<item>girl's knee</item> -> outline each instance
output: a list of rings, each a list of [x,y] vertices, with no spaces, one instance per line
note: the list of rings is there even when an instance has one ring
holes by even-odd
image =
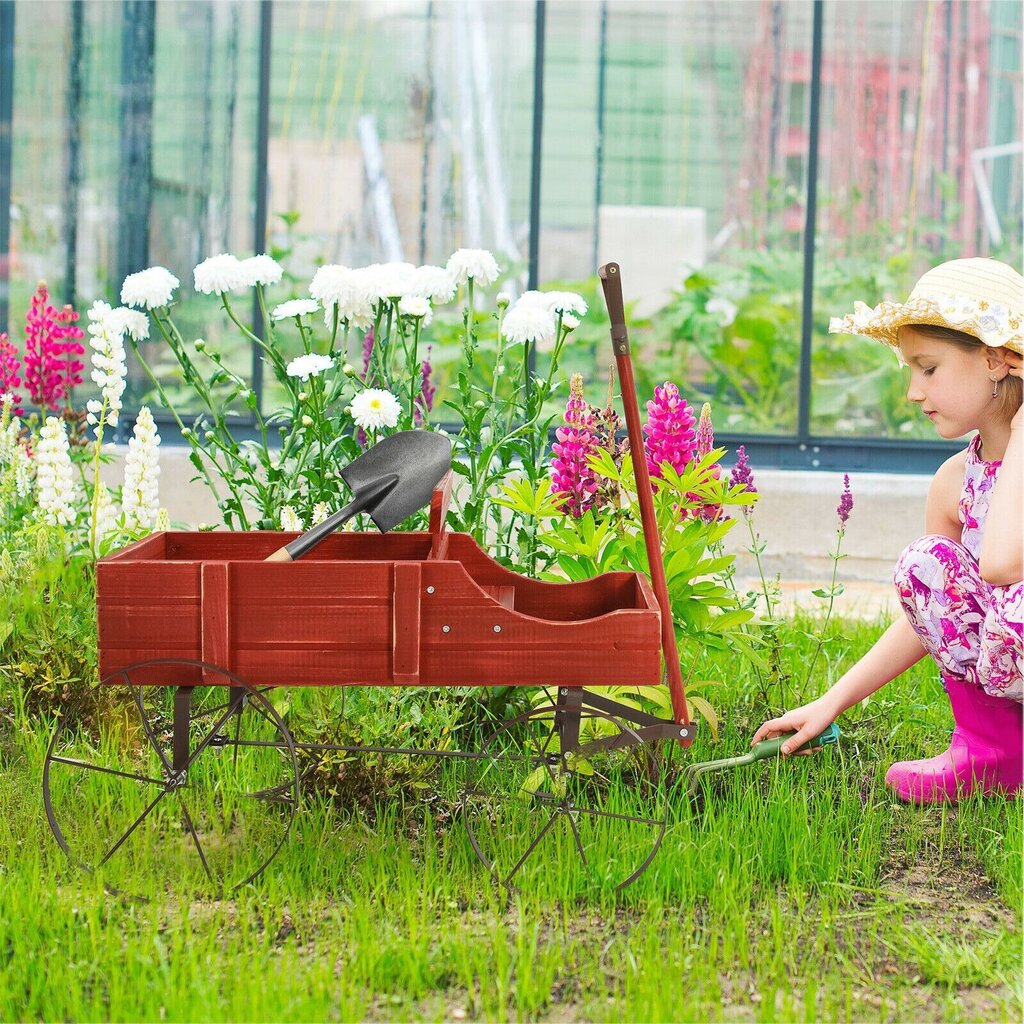
[[[968,566],[973,560],[965,548],[958,542],[947,536],[939,535],[926,535],[911,542],[900,554],[894,570],[894,583],[902,596],[909,586],[912,590],[919,587],[942,587],[952,569]]]

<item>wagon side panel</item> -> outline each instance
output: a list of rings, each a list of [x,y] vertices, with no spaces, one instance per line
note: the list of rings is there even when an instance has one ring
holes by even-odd
[[[202,656],[202,637],[200,571],[198,563],[114,560],[97,562],[97,609],[99,672],[101,680],[130,665],[149,660],[167,658],[199,660]],[[165,679],[154,669],[145,681],[153,684],[190,682],[181,678]]]
[[[229,624],[225,641],[230,652],[229,668],[256,685],[355,685],[392,683],[394,563],[379,561],[355,562],[309,562],[289,563],[231,563],[226,600]]]
[[[614,609],[593,618],[571,622],[571,610],[555,621],[518,613],[507,587],[479,588],[458,562],[424,564],[421,621],[421,681],[428,685],[655,685],[661,678],[660,618],[656,607],[650,607],[641,588],[630,586],[632,601],[620,601],[623,581],[615,577],[587,583],[610,588],[606,606]],[[562,599],[572,602],[573,588],[567,586]],[[586,600],[593,601],[592,586]]]

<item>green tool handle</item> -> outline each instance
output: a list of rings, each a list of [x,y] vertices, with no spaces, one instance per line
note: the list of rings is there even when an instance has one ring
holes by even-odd
[[[751,751],[752,756],[751,760],[755,761],[779,755],[782,744],[794,734],[790,733],[762,741],[754,746]],[[840,730],[836,724],[832,723],[827,729],[817,736],[803,743],[794,753],[834,744],[839,740]]]

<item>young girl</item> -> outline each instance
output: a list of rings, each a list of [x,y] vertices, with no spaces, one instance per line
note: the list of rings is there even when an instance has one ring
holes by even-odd
[[[954,439],[976,431],[966,448],[946,461],[936,473],[926,503],[926,535],[908,546],[898,560],[893,579],[903,611],[869,651],[820,698],[764,723],[751,742],[794,731],[782,748],[784,756],[827,727],[838,716],[928,655],[938,663],[956,723],[949,749],[932,759],[897,763],[888,768],[886,783],[901,800],[918,803],[953,801],[972,792],[1014,794],[1022,784],[1024,639],[1021,632],[1024,609],[1024,446],[1021,407],[1024,328],[1024,278],[1011,267],[990,259],[973,258],[949,261],[923,275],[904,304],[883,302],[873,309],[856,302],[854,313],[831,321],[830,332],[864,335],[889,344],[911,372],[907,395],[934,424],[940,437]]]

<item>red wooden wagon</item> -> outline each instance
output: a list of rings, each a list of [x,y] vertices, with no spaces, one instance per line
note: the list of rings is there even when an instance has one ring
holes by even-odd
[[[108,864],[123,885],[156,855],[177,875],[190,871],[223,890],[250,880],[266,868],[290,830],[299,796],[299,755],[362,751],[460,757],[467,769],[461,804],[473,849],[499,880],[520,885],[532,871],[562,870],[566,856],[622,887],[648,866],[666,830],[665,780],[642,753],[652,740],[692,741],[671,622],[664,620],[650,580],[635,572],[612,572],[584,582],[548,583],[523,577],[497,564],[470,536],[444,528],[452,481],[450,471],[433,493],[429,532],[333,534],[297,563],[265,561],[290,536],[274,532],[165,532],[137,542],[97,562],[99,653],[103,692],[124,696],[108,703],[106,715],[124,723],[121,744],[98,747],[87,729],[57,729],[45,759],[44,798],[49,823],[62,848],[90,867]],[[307,744],[289,730],[290,687],[546,687],[550,700],[498,728],[474,751]],[[673,701],[672,721],[585,687],[647,687],[661,682],[663,645]],[[655,588],[665,590],[647,480],[637,482],[648,493],[645,526]],[[624,393],[633,388],[627,353],[620,365]]]

